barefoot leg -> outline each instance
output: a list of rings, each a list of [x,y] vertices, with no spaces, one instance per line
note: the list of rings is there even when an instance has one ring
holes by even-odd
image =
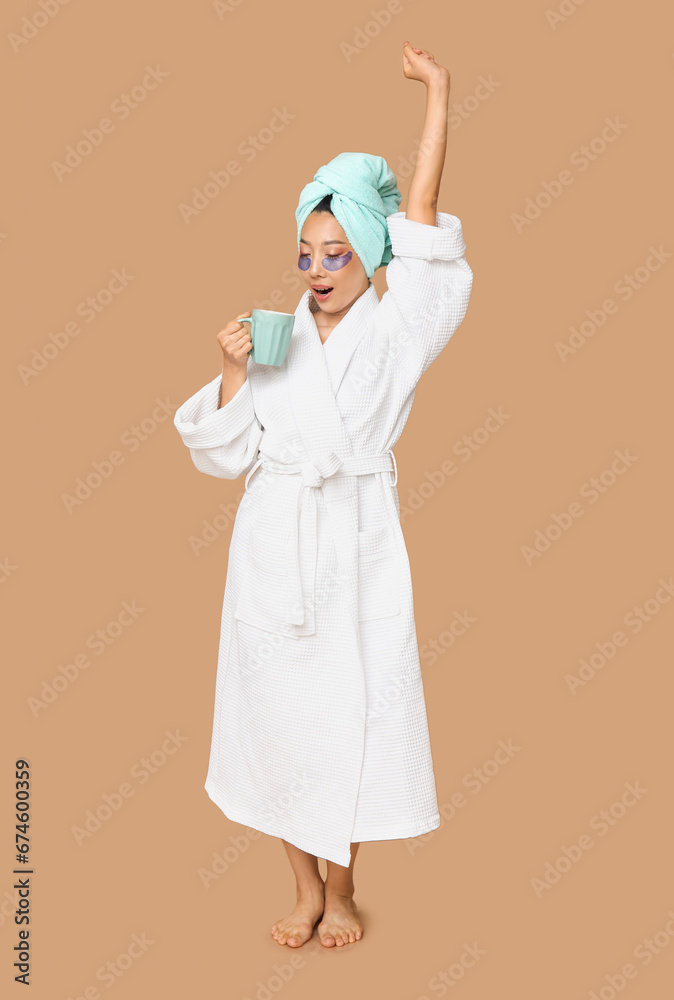
[[[363,926],[353,899],[354,890],[353,870],[359,843],[351,843],[351,860],[349,868],[327,861],[327,877],[325,883],[325,905],[322,919],[318,927],[319,938],[325,947],[340,946],[360,940],[363,933]]]
[[[284,846],[296,878],[296,893],[297,901],[295,909],[287,916],[276,922],[271,929],[272,937],[281,945],[286,944],[292,947],[301,947],[312,935],[314,925],[322,914],[324,906],[324,884],[318,868],[318,858],[283,840]]]

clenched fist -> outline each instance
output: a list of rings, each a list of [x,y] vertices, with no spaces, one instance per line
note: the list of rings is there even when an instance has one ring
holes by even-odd
[[[415,48],[405,41],[403,48],[403,71],[406,78],[423,82],[427,87],[435,85],[448,88],[450,84],[450,75],[448,70],[436,62],[432,53],[422,48]]]

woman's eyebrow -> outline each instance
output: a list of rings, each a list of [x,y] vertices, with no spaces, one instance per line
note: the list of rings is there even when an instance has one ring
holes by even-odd
[[[334,240],[325,241],[319,245],[325,246],[334,244],[341,245],[346,245],[345,241]],[[312,246],[310,242],[300,238],[300,243],[304,243],[308,246]]]

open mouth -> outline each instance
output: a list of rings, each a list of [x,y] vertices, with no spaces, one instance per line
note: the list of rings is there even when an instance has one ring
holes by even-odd
[[[334,287],[322,286],[312,286],[312,290],[318,299],[322,300],[327,299],[331,293]]]

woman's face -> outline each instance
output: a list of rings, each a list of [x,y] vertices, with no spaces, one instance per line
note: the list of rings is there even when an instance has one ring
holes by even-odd
[[[369,287],[370,282],[361,262],[347,239],[343,229],[335,217],[330,212],[310,212],[304,224],[301,235],[298,267],[308,287],[312,288],[312,295],[320,310],[327,315],[339,316],[347,311],[358,297]],[[323,287],[332,289],[328,294],[322,294],[315,289]]]

